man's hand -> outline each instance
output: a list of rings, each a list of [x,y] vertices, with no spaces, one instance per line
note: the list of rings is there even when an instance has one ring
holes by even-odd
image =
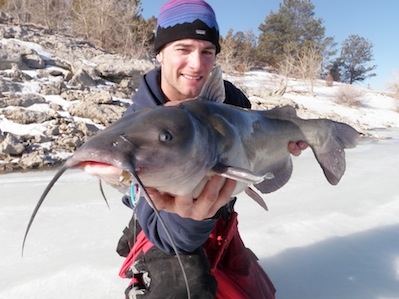
[[[219,176],[213,176],[207,183],[199,197],[194,200],[192,194],[188,194],[183,196],[172,196],[159,193],[158,191],[150,188],[147,190],[157,209],[164,210],[168,212],[175,213],[184,218],[191,218],[198,221],[214,216],[219,209],[230,201],[233,192],[236,186],[237,182],[233,180],[223,178]]]
[[[298,143],[293,142],[289,142],[288,147],[289,152],[293,155],[295,156],[299,156],[303,150],[305,150],[308,146],[308,144],[307,143],[303,141],[299,141]]]

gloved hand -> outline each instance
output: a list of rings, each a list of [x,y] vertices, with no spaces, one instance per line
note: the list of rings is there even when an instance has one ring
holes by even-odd
[[[126,299],[187,299],[186,285],[183,276],[182,270],[175,255],[166,254],[154,246],[146,254],[140,255],[130,269],[130,273],[134,279],[134,283],[125,291]],[[203,248],[199,248],[197,251],[191,254],[180,254],[187,276],[192,299],[212,299],[215,297],[217,286],[215,278],[210,273],[210,269],[209,262],[204,253]]]
[[[125,292],[126,298],[133,299],[146,298],[145,296],[149,291],[151,280],[144,260],[144,256],[145,255],[141,254],[138,259],[134,262],[129,271],[130,272],[127,276],[130,274],[133,279],[133,284],[128,287]]]

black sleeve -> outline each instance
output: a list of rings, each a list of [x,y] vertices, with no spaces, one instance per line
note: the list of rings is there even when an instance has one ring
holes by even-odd
[[[251,104],[249,100],[244,94],[241,90],[234,86],[231,82],[224,80],[224,84],[225,88],[226,96],[224,103],[245,108],[251,108]]]

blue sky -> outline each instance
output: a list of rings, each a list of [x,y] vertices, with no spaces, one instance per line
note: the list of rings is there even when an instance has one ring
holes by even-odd
[[[399,1],[395,0],[336,0],[332,1],[320,0],[313,0],[315,16],[324,20],[323,24],[326,29],[326,36],[333,36],[340,45],[350,34],[358,34],[373,43],[374,60],[371,64],[377,64],[377,76],[367,80],[361,85],[375,89],[385,89],[388,82],[392,81],[395,72],[399,72]],[[236,31],[245,31],[252,29],[257,36],[259,33],[258,28],[260,24],[264,22],[267,16],[271,11],[278,12],[280,0],[247,0],[243,1],[221,0],[208,0],[207,2],[214,8],[222,35],[225,35],[230,28]],[[147,18],[157,16],[160,8],[165,0],[142,0],[143,16]]]

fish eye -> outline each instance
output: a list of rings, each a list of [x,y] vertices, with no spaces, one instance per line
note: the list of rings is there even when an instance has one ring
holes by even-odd
[[[173,136],[169,131],[165,130],[161,130],[159,134],[159,141],[162,142],[170,142],[173,138]]]

